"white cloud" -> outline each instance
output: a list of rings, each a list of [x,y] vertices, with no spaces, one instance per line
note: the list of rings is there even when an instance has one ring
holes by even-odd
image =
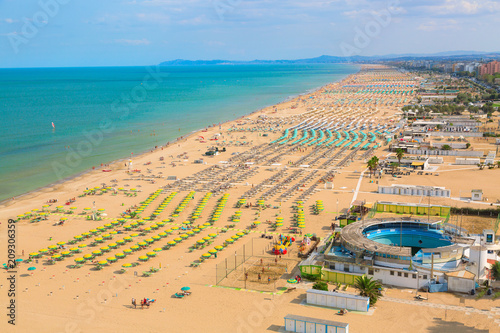
[[[420,30],[430,32],[434,31],[453,30],[459,30],[460,28],[457,21],[452,19],[447,19],[449,20],[428,20],[420,25],[417,30]]]
[[[424,10],[434,15],[448,15],[452,14],[467,15],[475,15],[489,13],[493,13],[500,12],[500,4],[498,1],[484,0],[445,0],[444,2],[438,3],[432,5],[424,6]]]
[[[11,24],[16,22],[18,21],[11,18],[6,18],[3,20],[7,23]]]
[[[182,20],[178,21],[179,24],[186,25],[194,25],[194,26],[203,24],[208,23],[210,22],[205,15],[201,15],[196,17]]]
[[[151,42],[149,40],[145,39],[138,40],[122,39],[119,39],[115,40],[115,43],[126,45],[138,46],[139,45],[149,45]]]

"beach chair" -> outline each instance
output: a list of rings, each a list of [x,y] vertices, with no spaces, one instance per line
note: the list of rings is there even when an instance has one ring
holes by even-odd
[[[172,296],[174,296],[174,298],[184,298],[185,295],[184,294],[176,293]]]

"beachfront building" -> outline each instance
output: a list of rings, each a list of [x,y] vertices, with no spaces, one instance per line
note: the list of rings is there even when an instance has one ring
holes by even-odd
[[[428,216],[438,216],[444,218],[448,217],[450,213],[451,207],[449,206],[432,205],[413,203],[406,203],[383,201],[379,201],[374,204],[374,210],[378,213],[386,213],[405,214],[417,216],[419,215]]]
[[[378,193],[383,194],[403,195],[414,196],[421,196],[442,197],[449,198],[451,195],[451,191],[443,187],[431,186],[412,185],[392,184],[391,186],[387,186],[379,185],[378,189]]]
[[[428,288],[430,292],[447,291],[447,273],[466,271],[471,272],[478,277],[484,276],[484,268],[476,275],[477,267],[483,267],[487,264],[485,257],[481,262],[477,259],[483,252],[473,251],[474,239],[454,234],[449,232],[442,220],[397,218],[373,219],[351,223],[333,236],[331,241],[325,245],[325,251],[312,256],[299,265],[302,274],[307,277],[309,272],[323,280],[345,284],[353,284],[357,277],[366,275],[379,281],[383,284],[409,288]],[[457,273],[457,277],[466,276],[467,273]]]
[[[284,328],[286,332],[295,332],[320,333],[349,333],[349,324],[340,322],[333,321],[301,316],[288,314],[288,315],[284,317]]]

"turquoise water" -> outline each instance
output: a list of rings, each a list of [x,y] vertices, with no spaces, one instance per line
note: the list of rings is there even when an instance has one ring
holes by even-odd
[[[140,67],[14,69],[0,69],[0,119],[3,129],[0,134],[0,201],[66,178],[100,164],[139,153],[211,124],[229,120],[340,79],[357,71],[358,67],[350,65],[322,65],[272,65],[212,66],[192,67],[188,66],[152,68]],[[55,130],[50,126],[53,121]]]
[[[399,229],[382,229],[381,232],[373,232],[368,234],[367,238],[376,242],[387,245],[397,246],[410,247],[412,248],[412,255],[415,255],[421,248],[436,248],[450,245],[453,243],[439,232],[431,230],[416,230],[403,228],[402,234]]]

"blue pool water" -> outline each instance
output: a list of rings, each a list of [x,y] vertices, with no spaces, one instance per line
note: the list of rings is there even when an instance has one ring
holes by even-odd
[[[417,248],[434,248],[452,245],[450,240],[437,231],[431,230],[426,230],[428,231],[405,229],[403,227],[403,231],[401,234],[400,229],[390,229],[380,230],[367,234],[367,238],[376,242],[387,245],[399,246]]]

